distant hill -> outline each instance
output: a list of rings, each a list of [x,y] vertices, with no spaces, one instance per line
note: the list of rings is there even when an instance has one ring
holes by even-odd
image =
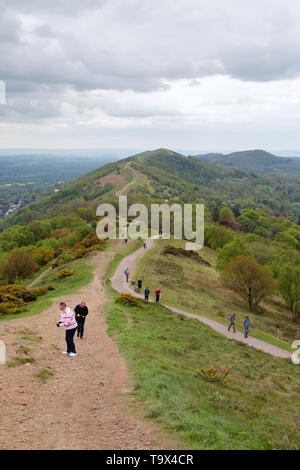
[[[295,158],[279,157],[271,154],[263,150],[251,150],[247,151],[234,152],[229,154],[211,153],[195,156],[217,165],[242,169],[256,173],[274,173],[300,176],[300,158]]]

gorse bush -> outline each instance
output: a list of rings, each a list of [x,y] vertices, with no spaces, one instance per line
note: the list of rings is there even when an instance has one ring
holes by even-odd
[[[203,378],[208,381],[212,383],[217,383],[221,384],[222,383],[226,384],[228,380],[227,378],[230,372],[230,368],[227,368],[226,371],[221,371],[216,367],[212,367],[208,369],[202,368],[200,368],[197,372],[196,370],[196,375],[199,377]]]
[[[75,244],[71,251],[71,255],[73,259],[77,259],[81,258],[91,251],[103,249],[105,241],[101,240],[98,238],[95,230],[92,230],[90,233],[79,242]]]
[[[37,288],[29,289],[23,286],[19,285],[12,284],[7,286],[0,286],[0,315],[10,314],[14,314],[19,313],[27,309],[27,302],[30,302],[36,300],[38,296],[45,295],[48,291],[53,289],[53,286],[46,286],[41,288]]]
[[[124,293],[122,293],[116,300],[117,303],[121,303],[126,305],[138,307],[143,308],[143,300],[136,297],[130,294]]]
[[[74,272],[73,270],[65,269],[61,271],[60,271],[57,276],[60,279],[71,276],[75,273]]]

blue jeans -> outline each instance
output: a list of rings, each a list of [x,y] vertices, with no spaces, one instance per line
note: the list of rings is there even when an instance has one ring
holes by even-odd
[[[74,338],[73,340],[76,330],[76,328],[75,328],[71,330],[66,330],[66,335],[67,349],[67,353],[74,353],[76,354],[75,344],[74,343]]]
[[[79,321],[77,320],[78,325],[77,330],[77,337],[83,338],[84,331],[85,319],[84,317],[81,321]]]

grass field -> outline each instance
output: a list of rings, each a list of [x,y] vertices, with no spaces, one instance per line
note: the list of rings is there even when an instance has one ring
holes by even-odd
[[[88,260],[90,258],[83,258],[70,263],[66,266],[61,266],[52,270],[45,275],[34,287],[38,287],[51,284],[55,289],[49,292],[45,295],[37,298],[37,300],[28,304],[28,309],[25,311],[18,314],[11,314],[0,316],[0,321],[7,321],[31,316],[39,314],[45,309],[52,305],[54,298],[70,294],[87,284],[93,279],[93,268]],[[57,279],[57,273],[66,267],[74,271],[72,276],[61,279]]]
[[[237,342],[226,339],[198,321],[181,316],[155,304],[146,304],[144,308],[130,307],[114,302],[116,293],[108,286],[108,294],[111,300],[107,307],[108,334],[117,340],[120,351],[127,360],[133,383],[133,395],[137,403],[142,404],[146,416],[158,423],[170,435],[176,438],[185,446],[192,449],[298,449],[300,440],[300,369],[287,360],[274,358]],[[227,383],[213,383],[197,376],[196,371],[202,368],[218,367],[222,371],[231,368]]]
[[[222,287],[218,280],[218,274],[214,267],[216,263],[216,252],[208,248],[204,247],[199,253],[212,267],[201,264],[189,258],[162,254],[163,248],[168,244],[184,247],[184,242],[180,240],[157,240],[154,248],[148,251],[138,264],[138,277],[144,279],[144,284],[147,284],[152,292],[158,287],[162,290],[162,302],[168,305],[183,309],[190,312],[209,317],[223,324],[227,324],[229,316],[234,312],[237,317],[237,329],[242,330],[242,320],[248,312],[247,307],[237,296]],[[251,335],[287,350],[291,350],[290,345],[294,340],[300,338],[300,324],[293,322],[281,299],[270,299],[262,305],[263,311],[259,314],[251,314]]]

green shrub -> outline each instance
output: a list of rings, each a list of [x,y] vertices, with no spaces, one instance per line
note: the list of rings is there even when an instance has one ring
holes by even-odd
[[[142,299],[140,299],[130,294],[124,293],[122,293],[116,300],[117,303],[121,303],[127,305],[143,308],[142,302],[143,303]]]

